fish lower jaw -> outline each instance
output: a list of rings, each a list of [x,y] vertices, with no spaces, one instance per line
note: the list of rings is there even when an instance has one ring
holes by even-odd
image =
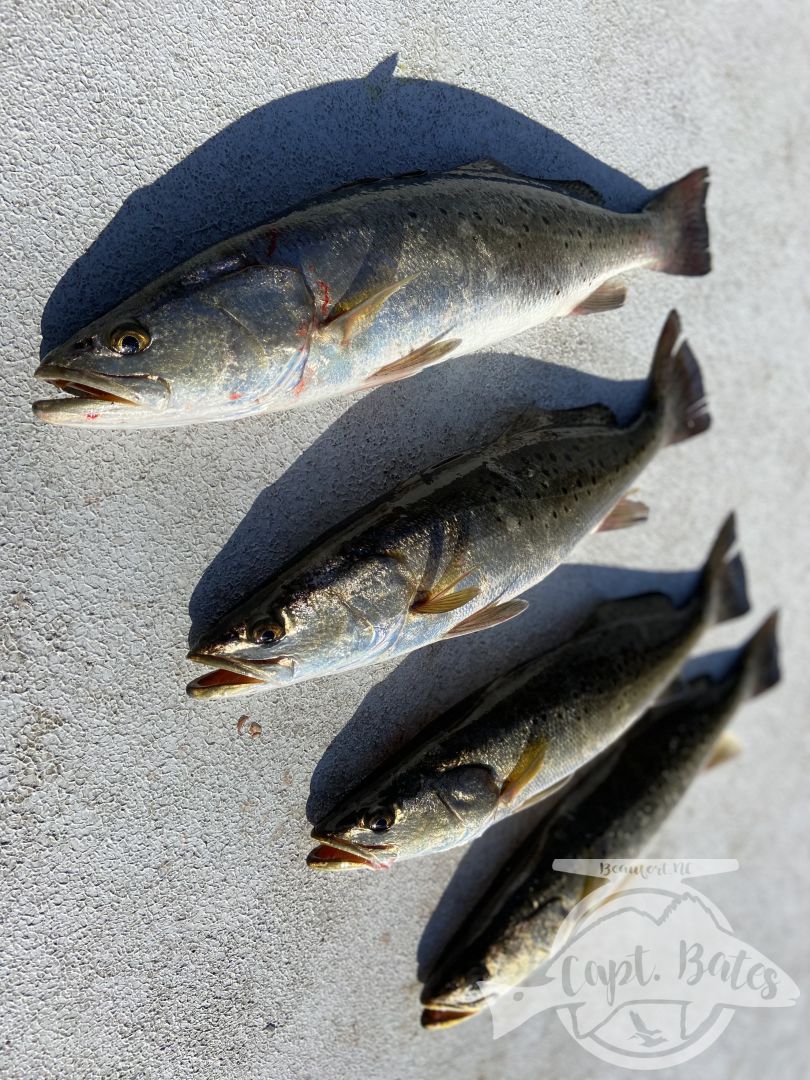
[[[354,869],[380,870],[389,868],[393,862],[393,858],[387,861],[379,859],[374,855],[365,853],[351,845],[342,843],[333,839],[322,838],[313,834],[313,839],[318,841],[317,846],[307,856],[306,862],[312,869],[332,871]]]
[[[188,683],[186,689],[188,696],[196,698],[211,698],[241,696],[271,689],[274,684],[253,674],[246,666],[202,653],[189,652],[187,659],[206,666],[212,669]]]
[[[90,370],[86,371],[45,363],[35,371],[35,378],[49,384],[59,391],[64,391],[65,396],[38,400],[32,404],[35,418],[52,424],[79,425],[94,423],[98,426],[138,425],[145,420],[140,414],[159,415],[168,398],[170,392],[165,380],[146,376],[117,377]]]
[[[429,1030],[441,1030],[454,1026],[479,1014],[483,1006],[461,1006],[445,1005],[437,1003],[436,1005],[426,1005],[423,1009],[420,1020],[421,1026]]]

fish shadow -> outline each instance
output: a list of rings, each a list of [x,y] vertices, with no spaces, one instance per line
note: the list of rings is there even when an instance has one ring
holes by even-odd
[[[491,156],[521,173],[547,178],[586,180],[604,194],[607,204],[618,210],[638,209],[650,194],[642,185],[593,157],[551,129],[482,94],[443,82],[396,76],[397,56],[392,54],[363,78],[334,81],[282,97],[252,110],[213,136],[155,181],[133,192],[86,252],[75,261],[54,289],[41,316],[42,354],[170,268],[216,242],[272,219],[291,205],[352,180],[416,170],[435,171]]]
[[[448,948],[455,948],[456,937],[462,937],[465,922],[473,913],[501,869],[532,832],[537,830],[538,838],[544,821],[565,796],[564,792],[546,802],[498,823],[473,842],[459,863],[423,931],[417,950],[417,979],[423,983],[429,977]],[[706,674],[715,679],[725,675],[739,655],[739,648],[719,650],[691,657],[682,670],[682,677],[689,680]],[[677,574],[651,575],[654,580],[648,587],[660,588],[677,599],[685,597],[689,589],[686,579],[693,583],[697,575]],[[599,768],[599,763],[613,752],[609,746],[588,768],[584,776]],[[626,593],[647,591],[640,581]],[[605,568],[597,568],[601,576],[606,573]],[[576,570],[587,568],[571,567]]]
[[[516,415],[526,411],[601,402],[610,406],[623,421],[636,413],[644,395],[644,380],[617,381],[559,364],[499,353],[464,358],[456,363],[465,366],[465,379],[455,378],[450,365],[438,365],[415,378],[378,389],[358,400],[325,430],[274,483],[259,494],[238,527],[201,576],[189,602],[190,643],[233,606],[234,598],[245,596],[321,534],[419,470],[496,437]]]

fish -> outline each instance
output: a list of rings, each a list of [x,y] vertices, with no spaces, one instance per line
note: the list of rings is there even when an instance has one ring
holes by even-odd
[[[720,531],[691,595],[680,605],[660,591],[605,601],[595,607],[568,641],[514,668],[434,720],[423,732],[346,795],[316,823],[311,835],[318,843],[306,860],[313,869],[387,868],[400,861],[467,844],[498,821],[557,792],[627,730],[673,679],[703,632],[713,624],[742,615],[749,609],[741,556],[730,554],[735,543],[734,517],[730,516]]]
[[[702,433],[710,423],[699,367],[682,334],[676,311],[665,322],[654,355],[646,396],[634,420],[623,427],[603,404],[552,412],[531,411],[516,419],[499,439],[458,455],[420,473],[320,538],[190,642],[189,660],[214,669],[187,685],[191,697],[214,697],[249,694],[398,657],[432,643],[487,629],[519,615],[529,605],[519,596],[551,572],[589,531],[629,526],[646,518],[646,505],[624,494],[658,449]]]
[[[592,782],[570,792],[549,818],[540,823],[499,870],[427,976],[422,994],[422,1026],[440,1030],[475,1016],[498,997],[498,989],[521,982],[548,959],[563,922],[583,897],[604,881],[553,869],[554,859],[630,859],[639,856],[703,769],[725,759],[734,740],[726,728],[740,705],[776,685],[780,679],[777,635],[777,613],[773,613],[737,654],[723,675],[676,682],[594,769]]]
[[[468,354],[552,318],[609,310],[622,305],[626,291],[616,276],[639,266],[679,275],[703,275],[711,268],[705,207],[709,170],[701,168],[661,191],[637,213],[617,213],[602,207],[600,195],[584,183],[530,179],[492,161],[479,161],[440,174],[412,174],[351,184],[210,248],[157,279],[47,353],[34,375],[68,395],[33,402],[34,416],[47,423],[84,427],[146,428],[222,421],[287,409],[406,378],[451,357]]]

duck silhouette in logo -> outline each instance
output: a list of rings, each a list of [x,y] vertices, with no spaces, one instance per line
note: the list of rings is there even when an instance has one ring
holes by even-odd
[[[666,1037],[662,1036],[661,1029],[651,1029],[647,1027],[638,1012],[631,1010],[629,1012],[630,1018],[636,1030],[634,1034],[629,1037],[632,1039],[637,1039],[642,1043],[644,1047],[652,1047],[667,1041]]]

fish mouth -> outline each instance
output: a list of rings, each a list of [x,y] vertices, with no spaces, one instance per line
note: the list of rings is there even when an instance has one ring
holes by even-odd
[[[281,685],[277,677],[283,671],[286,675],[285,681],[291,681],[296,663],[291,658],[283,657],[264,660],[242,661],[227,659],[201,651],[190,651],[186,659],[214,669],[188,683],[186,689],[187,695],[197,698],[213,698],[227,696],[241,696]]]
[[[378,859],[371,849],[366,849],[356,844],[327,835],[321,836],[313,832],[312,838],[320,842],[306,857],[306,864],[314,869],[330,871],[363,868],[363,869],[378,870],[389,868],[394,860],[393,856],[388,860]],[[390,846],[381,845],[373,851],[391,851]]]
[[[454,1026],[479,1014],[481,1007],[472,1005],[462,1006],[456,1006],[445,1004],[427,1005],[423,1010],[420,1018],[421,1026],[429,1030],[441,1030]]]
[[[159,411],[166,407],[172,390],[164,378],[144,374],[128,375],[109,375],[101,372],[63,367],[45,362],[37,368],[33,376],[64,392],[66,396],[37,400],[32,404],[36,419],[53,424],[81,424],[95,421],[98,426],[121,421],[123,412],[144,409]],[[136,414],[132,414],[132,420],[137,422]]]

